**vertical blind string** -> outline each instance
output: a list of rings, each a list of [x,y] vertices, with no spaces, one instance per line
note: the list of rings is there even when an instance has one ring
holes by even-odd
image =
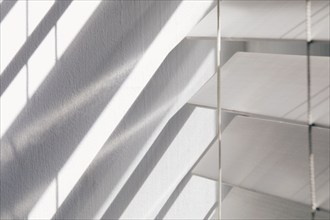
[[[306,53],[307,57],[307,111],[308,133],[308,138],[309,160],[309,171],[310,179],[311,213],[311,219],[314,220],[315,216],[316,208],[316,201],[315,178],[315,173],[314,158],[312,142],[312,130],[313,124],[312,124],[311,101],[311,66],[310,49],[312,41],[311,26],[311,0],[306,0],[306,39],[307,43],[306,47],[307,49]]]
[[[217,125],[216,125],[219,150],[219,154],[218,169],[219,172],[217,192],[218,196],[218,207],[217,211],[218,219],[221,219],[221,215],[222,193],[222,180],[221,159],[221,76],[220,72],[221,70],[220,65],[221,60],[220,62],[221,41],[221,30],[220,9],[220,4],[221,0],[217,0],[217,48],[216,46],[217,52],[216,50],[217,66],[217,112],[216,121]]]

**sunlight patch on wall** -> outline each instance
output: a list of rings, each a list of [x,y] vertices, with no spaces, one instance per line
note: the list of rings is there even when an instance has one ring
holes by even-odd
[[[59,206],[63,203],[66,198],[101,148],[109,135],[109,131],[103,128],[109,127],[109,117],[112,116],[112,112],[107,111],[107,113],[103,113],[97,120],[65,164],[61,169],[58,175],[58,200],[57,202]],[[17,146],[25,146],[27,142],[32,141],[37,137],[42,136],[44,131],[46,132],[60,120],[62,120],[70,116],[78,108],[89,103],[88,102],[109,86],[109,84],[119,75],[108,75],[105,77],[92,84],[88,87],[78,96],[77,96],[65,103],[59,108],[40,117],[40,120],[36,121],[30,125],[27,126],[22,132],[18,132],[17,136]],[[38,212],[45,213],[44,208],[44,202],[51,199],[55,200],[55,198],[49,193],[54,185],[50,184],[33,209],[34,216],[37,216]],[[50,219],[55,213],[51,208],[47,215]],[[125,66],[121,69],[115,70],[115,72],[124,73],[127,66]],[[52,183],[56,180],[54,179]]]
[[[70,157],[58,173],[58,204],[61,205],[94,159],[99,151],[125,115],[167,55],[185,35],[209,7],[211,3],[198,2],[194,3],[188,2],[182,2],[170,18],[162,28],[160,32],[144,53],[142,57],[121,86],[87,133]],[[75,1],[61,18],[58,23],[58,33],[57,37],[58,43],[58,55],[61,56],[74,37],[79,31],[78,24],[82,24],[88,20],[80,17],[92,14],[92,12],[88,13],[84,10],[95,10],[99,1],[87,1],[89,2]],[[196,16],[192,19],[187,17],[187,10],[192,10]],[[35,208],[35,210],[41,210],[41,206]],[[34,130],[29,129],[28,133]],[[45,196],[44,194],[41,199]]]
[[[11,61],[27,40],[27,36],[31,35],[31,34],[49,10],[54,3],[54,0],[40,1],[29,0],[27,1],[17,1],[13,8],[9,12],[1,24],[1,74]]]
[[[18,1],[11,10],[2,22],[0,26],[1,30],[1,45],[0,47],[1,49],[0,64],[1,75],[5,69],[14,57],[26,40],[27,33],[26,32],[27,28],[26,13],[26,1]]]
[[[27,102],[26,99],[23,103],[21,96],[23,89],[25,98],[31,98],[48,74],[51,69],[54,65],[56,60],[56,45],[60,48],[61,54],[65,51],[73,39],[95,10],[101,0],[95,1],[74,1],[65,14],[59,19],[58,28],[59,33],[55,36],[54,26],[52,29],[41,43],[28,61],[28,66],[24,66],[25,74],[29,76],[25,78],[24,84],[22,76],[19,77],[11,83],[4,93],[1,97],[1,137],[5,133]],[[10,13],[1,24],[1,73],[3,71],[24,43],[27,37],[27,31],[31,34],[42,18],[54,3],[53,0],[47,3],[43,1],[30,1],[28,7],[28,23],[26,17],[27,6],[26,1],[18,1]],[[64,40],[59,42],[58,38]],[[17,74],[22,75],[22,73]],[[19,94],[17,99],[17,94]],[[9,109],[8,111],[4,109]]]
[[[29,71],[28,78],[28,93],[29,99],[33,95],[43,81],[46,77],[51,69],[54,65],[56,60],[55,47],[56,42],[55,41],[55,32],[53,27],[52,29],[48,34],[41,44],[40,44],[38,48],[31,57],[28,62]]]
[[[1,138],[3,135],[7,130],[25,105],[27,101],[27,84],[26,86],[27,78],[26,80],[27,74],[27,69],[25,65],[14,79],[10,86],[8,88],[3,94],[1,97],[0,102],[0,128]]]
[[[35,206],[31,211],[28,216],[28,219],[51,219],[52,215],[52,214],[49,213],[55,213],[57,208],[57,197],[56,180],[52,181],[52,182],[44,193],[43,197],[39,200]]]
[[[217,185],[216,181],[193,175],[192,177],[182,191],[177,197],[166,213],[163,219],[204,219],[208,212],[217,201]]]
[[[46,37],[31,57],[27,65],[24,66],[11,83],[0,98],[1,102],[1,138],[7,130],[27,103],[28,99],[32,96],[55,63],[55,47],[54,28]]]
[[[58,40],[58,56],[60,57],[71,43],[75,37],[93,13],[99,4],[100,4],[101,0],[85,1],[81,1],[77,0],[73,1],[69,8],[67,9],[59,20],[57,24],[58,24],[58,36],[57,34]]]
[[[49,10],[53,5],[55,2],[55,0],[39,1],[32,0],[28,0],[28,11],[27,9],[28,15],[28,35],[31,35],[32,33],[40,22],[44,17]]]
[[[215,111],[208,109],[198,108],[194,108],[188,118],[184,121],[180,127],[179,122],[181,118],[177,117],[174,122],[172,120],[163,131],[165,135],[160,139],[153,143],[157,148],[162,146],[170,136],[172,130],[176,131],[175,136],[168,145],[163,153],[139,189],[138,193],[134,195],[123,213],[120,217],[122,219],[133,219],[134,217],[146,219],[155,219],[157,215],[152,215],[152,211],[161,208],[165,203],[164,198],[172,193],[181,180],[188,172],[198,158],[207,147],[215,135],[215,129],[213,125],[215,120]],[[176,130],[179,126],[180,130]]]

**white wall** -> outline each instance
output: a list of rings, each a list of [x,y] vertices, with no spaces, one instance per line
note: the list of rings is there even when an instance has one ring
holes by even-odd
[[[34,1],[5,1],[1,3],[1,218],[13,219],[22,218],[50,218],[62,204],[76,185],[81,176],[86,170],[97,154],[154,74],[167,55],[184,37],[212,6],[213,1],[73,1]],[[83,201],[78,196],[72,204],[80,205]],[[109,169],[105,166],[99,173],[106,173]],[[87,178],[88,183],[96,184],[95,180]],[[163,79],[169,81],[173,77],[169,75]],[[102,206],[90,208],[95,212]],[[97,213],[87,212],[89,218]],[[128,161],[122,158],[124,164]],[[142,108],[147,110],[148,106]]]

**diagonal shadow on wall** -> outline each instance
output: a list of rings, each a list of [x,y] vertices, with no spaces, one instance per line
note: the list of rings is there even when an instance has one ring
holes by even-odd
[[[17,0],[4,0],[0,5],[0,24],[6,16],[14,6],[17,2]]]
[[[141,187],[170,145],[185,123],[189,118],[194,108],[195,107],[189,106],[184,106],[169,122],[145,155],[128,180],[122,188],[119,193],[109,207],[104,215],[108,219],[119,219],[131,201],[137,193]]]
[[[156,24],[151,22],[149,16],[160,11],[162,5],[156,2],[136,2],[129,4],[125,1],[104,1],[53,69],[7,132],[1,141],[1,156],[7,160],[1,160],[1,216],[11,215],[20,218],[26,218],[29,212],[38,199],[83,138],[105,106],[112,98],[135,64],[148,46],[158,34],[164,24],[178,5],[180,1],[173,1],[163,15],[163,19]],[[151,13],[150,8],[158,9]],[[137,24],[143,24],[139,28]]]
[[[179,196],[182,191],[183,191],[185,187],[191,179],[192,175],[191,173],[188,173],[182,180],[180,183],[168,199],[162,208],[158,213],[155,219],[163,219],[174,203]]]
[[[161,122],[167,117],[168,113],[179,98],[181,93],[188,87],[196,71],[203,60],[212,49],[213,43],[208,42],[205,48],[205,43],[197,46],[196,42],[186,41],[180,44],[171,52],[181,51],[174,56],[169,55],[170,61],[165,61],[150,81],[118,126],[107,142],[83,176],[79,181],[53,219],[94,218],[93,214],[106,202],[108,196],[113,193],[117,184],[123,177],[129,168],[132,161],[135,160],[140,151],[149,144],[148,141]],[[175,74],[184,66],[189,66],[190,70]],[[200,60],[195,59],[192,63],[193,54],[200,56]],[[176,104],[181,106],[186,102],[182,101]],[[189,97],[184,97],[188,101]],[[179,56],[181,60],[178,63]]]
[[[45,38],[50,31],[55,25],[64,12],[69,7],[73,0],[66,0],[62,1],[56,1],[55,3],[35,29],[11,61],[0,76],[0,95],[2,96],[4,92],[8,87],[17,75],[22,68],[28,61],[31,56]]]

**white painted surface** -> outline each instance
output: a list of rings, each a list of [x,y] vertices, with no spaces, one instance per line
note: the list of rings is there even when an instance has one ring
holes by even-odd
[[[243,0],[236,0],[234,1],[221,1],[221,8],[222,37],[226,39],[280,39],[301,40],[305,40],[305,15],[306,13],[304,0],[285,1],[269,0],[266,1],[252,0],[247,1]],[[330,18],[329,1],[319,0],[312,0],[312,40],[330,40]],[[216,36],[216,7],[190,32],[189,36]]]
[[[215,66],[214,53],[214,43],[207,41],[202,41],[198,42],[190,40],[181,42],[169,55],[160,68],[131,108],[114,132],[109,138],[84,175],[73,190],[57,213],[55,217],[63,219],[72,218],[82,218],[85,216],[92,218],[101,218],[107,211],[120,192],[144,157],[168,121],[211,76]],[[185,62],[176,62],[179,57],[184,57],[185,54]],[[75,203],[78,199],[81,203]]]
[[[124,214],[128,216],[142,215],[156,198],[161,200],[155,205],[157,212],[171,193],[178,193],[178,199],[167,213],[166,218],[204,218],[215,198],[215,182],[195,176],[183,193],[172,190],[208,141],[196,127],[205,127],[202,131],[211,130],[208,110],[198,108],[199,114],[192,121],[199,125],[185,124],[185,133],[175,139],[145,182],[132,200],[124,196],[124,201],[113,203],[125,185],[140,163],[148,167],[158,153],[156,139],[166,125],[169,120],[214,73],[214,46],[212,42],[185,41],[173,51],[154,76],[154,74],[167,55],[184,37],[212,6],[214,1],[103,1],[82,1],[76,0],[66,9],[62,1],[52,2],[18,1],[1,23],[1,75],[16,75],[1,95],[1,142],[1,218],[15,219],[24,218],[36,219],[56,217],[63,219],[99,218],[112,215],[109,205],[130,203]],[[317,175],[318,204],[329,210],[329,167],[326,169],[329,137],[318,131],[314,139],[322,146],[317,152]],[[264,185],[255,185],[255,179],[246,180],[249,185],[271,193],[283,195],[296,183],[305,183],[290,199],[303,202],[308,201],[308,185],[302,174],[297,181],[289,182],[289,188],[281,187],[275,188],[267,177]],[[286,155],[284,165],[274,172],[276,180],[280,179],[283,171],[290,169],[286,175],[305,173],[304,163],[300,168],[302,152],[290,152],[275,153]],[[315,111],[316,123],[329,125],[329,95],[329,87],[325,87],[314,103],[325,100]],[[322,18],[321,22],[313,26],[316,34],[314,39],[323,39],[330,30],[324,27],[328,21],[321,4],[314,1],[321,11],[312,19]],[[329,86],[329,78],[323,76],[330,66],[318,65],[316,82]],[[216,158],[216,148],[211,148],[210,154],[205,155],[204,167],[210,167]],[[301,7],[293,7],[296,3],[284,3],[287,9],[276,14],[276,18],[299,9],[298,21]],[[229,46],[224,56],[225,61],[236,50],[244,50],[245,43]],[[212,101],[213,90],[212,82],[205,86],[211,89],[202,100]],[[264,38],[268,32],[258,33],[254,26],[244,38],[253,38],[252,34],[257,33]],[[183,116],[171,123],[178,127],[185,121]],[[150,152],[150,161],[143,159],[152,146],[157,150]],[[290,38],[301,29],[299,27],[283,37]],[[277,67],[293,65],[291,60],[286,63],[279,63]],[[264,26],[276,23],[280,21],[265,21]],[[261,131],[271,130],[272,126],[266,125]],[[262,58],[244,61],[250,64]],[[160,172],[169,174],[158,179]],[[262,147],[258,151],[254,156],[259,158]],[[253,174],[263,180],[262,174]],[[298,94],[305,94],[304,90],[298,90]],[[280,9],[271,6],[272,12]],[[134,191],[127,191],[130,198]],[[272,114],[279,113],[274,107]],[[212,171],[206,174],[215,177]],[[241,25],[230,25],[235,29]],[[272,77],[264,81],[275,81]],[[135,190],[133,181],[130,189]],[[281,142],[277,135],[274,140]],[[269,15],[268,9],[262,13]],[[261,80],[261,85],[269,85]],[[306,144],[296,140],[296,144]],[[213,133],[207,133],[209,139]],[[238,147],[247,147],[241,143]],[[299,166],[296,171],[296,159]],[[269,143],[265,138],[262,143]],[[147,175],[142,170],[140,175]],[[54,26],[57,22],[57,33]],[[23,51],[17,54],[21,47]],[[180,153],[174,150],[180,148]],[[192,150],[187,153],[183,150]]]
[[[112,204],[102,219],[139,219],[154,219],[163,206],[170,195],[174,190],[193,165],[215,136],[215,130],[214,123],[216,116],[214,110],[189,106],[184,107],[171,119],[152,146],[135,171],[127,184],[122,188],[121,193]]]
[[[217,198],[216,197],[216,182],[208,179],[197,176],[192,175],[181,192],[165,214],[162,219],[204,219],[212,208],[216,202]]]
[[[26,85],[27,79],[27,70],[25,65],[18,73],[16,77],[13,80],[10,86],[1,97],[0,102],[0,137],[2,137],[14,121],[26,104],[27,102],[27,83]],[[8,156],[4,158],[1,157],[1,161],[5,160],[9,160]]]
[[[10,62],[23,44],[26,41],[27,35],[26,8],[26,1],[18,1],[11,9],[10,14],[9,12],[0,24],[1,38],[0,44],[1,46],[0,67],[1,75]]]
[[[42,20],[42,26],[36,26],[28,41],[25,41],[25,13],[16,13],[23,31],[15,33],[18,38],[7,58],[15,56],[11,65],[2,75],[6,80],[1,80],[1,88],[6,93],[10,86],[12,76],[17,75],[21,67],[37,49],[39,45],[59,18],[58,35],[58,60],[45,77],[43,73],[34,87],[35,92],[15,114],[1,140],[1,218],[27,218],[32,209],[42,211],[42,205],[38,208],[38,201],[45,201],[49,204],[56,204],[56,208],[64,204],[67,197],[75,187],[82,175],[90,165],[101,148],[140,94],[167,55],[185,36],[212,6],[213,1],[103,1],[96,7],[73,7],[76,5],[89,3],[78,1],[57,1]],[[65,10],[80,10],[69,14],[90,15],[90,18],[81,18],[78,23],[84,26],[74,25],[71,30],[70,39],[65,36],[66,30],[63,26],[71,22],[62,22],[65,17]],[[195,86],[204,80],[191,77],[192,83],[183,93],[182,100],[174,99],[169,104],[177,101],[183,105],[185,99],[194,92]],[[48,197],[46,192],[52,192],[53,182],[57,182],[57,194]],[[84,211],[91,217],[96,208],[92,206]],[[122,163],[126,161],[123,157],[118,164],[119,167],[126,167]],[[15,52],[23,45],[23,51],[16,56]],[[47,215],[51,216],[53,212],[51,207]],[[169,75],[165,80],[169,80],[173,77]],[[140,101],[144,109],[149,109]],[[206,62],[206,66],[215,67]],[[172,115],[181,106],[177,106]],[[12,17],[8,14],[5,19]],[[115,181],[124,181],[119,178]],[[165,109],[157,109],[161,112]]]
[[[55,1],[56,0],[39,1],[27,0],[27,17],[28,31],[28,35],[30,36],[36,28],[40,23],[40,22],[45,16],[52,6],[54,5]],[[77,28],[80,28],[82,26],[77,26]],[[96,3],[100,0],[97,0]],[[87,16],[86,16],[87,18],[89,17]]]

